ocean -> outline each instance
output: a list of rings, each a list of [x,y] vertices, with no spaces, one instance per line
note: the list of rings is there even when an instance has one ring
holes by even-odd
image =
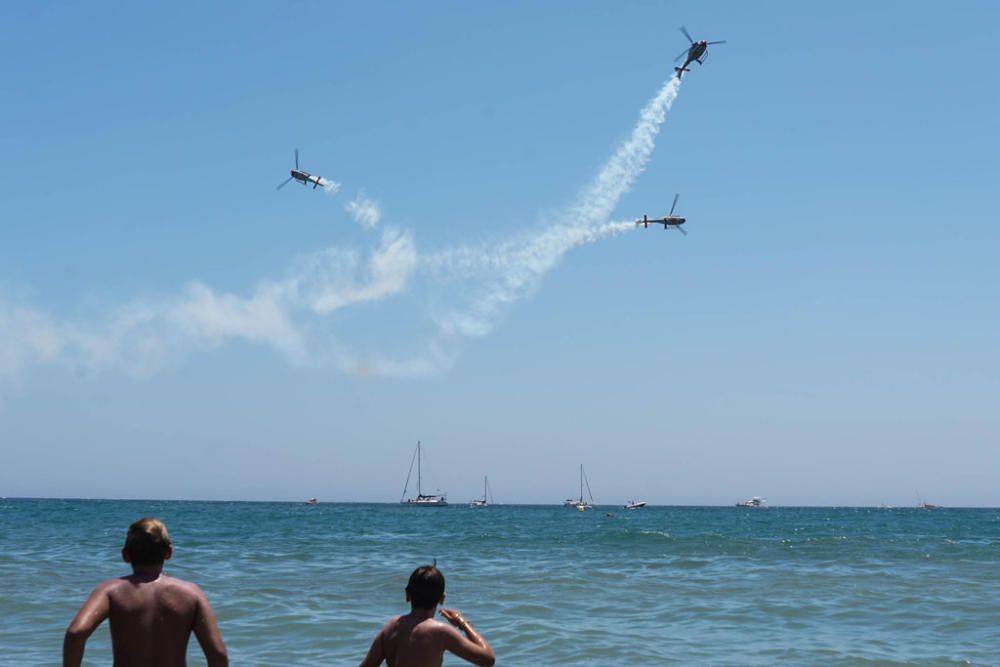
[[[1000,664],[1000,509],[941,509],[650,507],[629,513],[618,507],[600,507],[586,513],[555,506],[518,506],[419,508],[387,504],[348,504],[0,499],[0,665],[60,665],[63,631],[95,583],[129,572],[119,554],[128,523],[146,514],[165,520],[176,549],[165,571],[200,584],[216,610],[233,665],[357,665],[386,617],[406,610],[402,591],[412,568],[435,560],[447,579],[447,605],[461,610],[491,643],[501,665],[917,665]],[[86,664],[112,663],[106,623],[88,641]],[[188,664],[204,665],[200,649],[192,638]],[[466,664],[446,657],[446,665]]]

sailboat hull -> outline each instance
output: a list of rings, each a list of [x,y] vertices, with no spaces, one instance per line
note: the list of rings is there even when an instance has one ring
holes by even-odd
[[[404,505],[424,507],[444,507],[449,506],[445,496],[419,496],[414,499],[406,499],[400,503]]]

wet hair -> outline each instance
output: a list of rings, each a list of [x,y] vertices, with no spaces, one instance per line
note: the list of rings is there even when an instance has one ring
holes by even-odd
[[[163,522],[157,519],[149,517],[143,517],[130,525],[128,531],[123,551],[128,553],[130,564],[134,566],[159,565],[164,562],[167,551],[171,544],[167,529]]]
[[[411,604],[414,608],[431,609],[442,600],[445,590],[445,580],[443,574],[433,565],[426,565],[416,568],[411,575],[406,588]]]

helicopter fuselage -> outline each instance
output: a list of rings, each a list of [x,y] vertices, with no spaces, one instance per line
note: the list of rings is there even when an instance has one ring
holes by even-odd
[[[312,183],[314,188],[324,185],[324,182],[321,176],[312,175],[308,172],[296,169],[292,169],[290,172],[292,178],[304,185]]]

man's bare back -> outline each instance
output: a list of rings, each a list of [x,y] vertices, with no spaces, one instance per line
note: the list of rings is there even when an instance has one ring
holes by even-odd
[[[384,661],[391,667],[441,667],[446,650],[475,665],[492,666],[495,662],[495,656],[491,648],[459,611],[441,608],[440,613],[451,625],[434,620],[437,603],[444,599],[444,581],[436,567],[426,566],[415,570],[407,587],[407,601],[411,601],[411,612],[405,615],[393,617],[383,626],[374,639],[360,667],[378,667]],[[431,592],[415,590],[426,585],[427,581],[414,581],[418,579],[439,581],[440,590],[435,589]]]
[[[69,626],[64,643],[63,666],[75,667],[81,664],[87,637],[105,620],[109,618],[115,667],[184,667],[190,634],[194,633],[211,667],[228,665],[226,650],[218,629],[214,613],[201,589],[196,584],[162,574],[162,561],[157,564],[133,565],[133,574],[101,583],[94,589]],[[164,555],[169,558],[172,552],[168,542]]]

